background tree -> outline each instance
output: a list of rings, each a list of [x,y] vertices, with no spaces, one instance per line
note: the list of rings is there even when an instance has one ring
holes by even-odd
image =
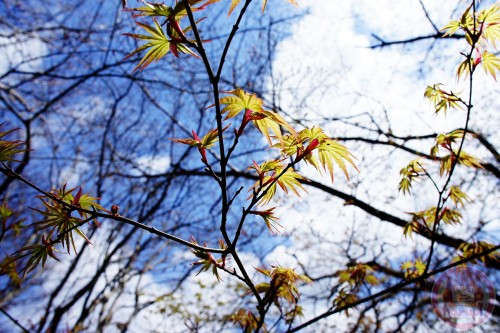
[[[175,145],[168,138],[189,136],[191,128],[202,134],[213,126],[214,116],[206,107],[213,103],[203,69],[197,60],[181,56],[181,62],[168,57],[137,74],[130,72],[140,58],[121,60],[136,47],[120,34],[131,30],[129,17],[120,13],[119,4],[91,1],[73,7],[62,1],[41,12],[27,2],[6,2],[2,27],[5,50],[12,60],[2,77],[2,110],[9,125],[18,126],[33,150],[25,152],[15,171],[45,188],[58,184],[83,185],[85,191],[102,198],[100,204],[109,209],[113,203],[120,206],[120,214],[186,239],[193,235],[200,241],[211,240],[217,234],[220,209],[212,178],[199,168],[198,150]],[[427,152],[438,133],[415,128],[408,135],[393,122],[391,110],[382,103],[357,114],[359,100],[370,99],[367,91],[338,90],[337,94],[348,93],[357,97],[354,104],[345,108],[345,114],[325,115],[321,111],[321,98],[340,74],[325,72],[315,80],[324,86],[302,87],[297,77],[307,84],[301,69],[284,72],[275,69],[274,50],[286,32],[283,18],[290,17],[292,11],[281,14],[268,8],[265,16],[256,13],[261,9],[256,7],[236,37],[237,56],[225,60],[230,65],[222,77],[228,90],[240,86],[266,97],[266,103],[300,124],[320,123],[356,152],[361,173],[352,177],[349,191],[339,176],[333,186],[323,179],[304,182],[315,205],[288,200],[298,212],[312,212],[315,222],[305,217],[297,223],[285,213],[281,218],[286,234],[272,238],[262,224],[253,223],[241,240],[248,264],[257,267],[264,263],[289,263],[313,279],[314,283],[302,289],[304,306],[317,311],[330,308],[345,284],[341,274],[359,264],[368,265],[382,286],[363,285],[359,296],[367,295],[403,279],[400,263],[426,252],[431,234],[395,242],[380,236],[400,234],[411,219],[402,198],[396,200],[397,180],[392,188],[386,175],[393,174],[394,180],[405,163],[396,166],[400,154],[406,162],[417,156],[431,159]],[[125,224],[103,222],[102,229],[91,229],[92,249],[84,242],[79,243],[79,256],[26,277],[20,288],[14,289],[17,277],[8,264],[3,270],[12,277],[4,282],[2,309],[35,330],[65,328],[94,330],[115,327],[122,330],[143,328],[149,330],[183,322],[191,329],[229,329],[228,314],[246,305],[248,299],[215,293],[220,286],[202,274],[198,280],[192,277],[197,269],[188,265],[194,258],[185,250],[156,236]],[[469,185],[468,194],[476,199],[467,210],[467,223],[457,235],[455,226],[434,238],[437,245],[432,268],[441,267],[462,243],[486,239],[494,245],[495,202],[485,199],[494,195],[498,185],[498,154],[491,143],[494,132],[474,117],[476,137],[470,144],[482,154],[484,170],[461,170],[457,182]],[[374,300],[350,312],[350,329],[357,331],[361,325],[372,329],[378,324],[387,329],[419,327],[419,314],[427,310],[426,325],[440,324],[429,310],[428,289],[410,285],[397,294]],[[6,176],[2,184],[4,204],[19,215],[6,218],[2,248],[5,255],[34,241],[33,228],[22,228],[19,237],[13,237],[20,222],[27,227],[34,213],[20,208],[40,204],[32,201],[36,192]],[[256,174],[246,170],[247,154],[265,157],[264,144],[255,146],[257,134],[248,129],[247,149],[237,154],[229,173],[235,189],[244,180],[248,186],[254,182]],[[220,17],[221,21],[202,22],[203,36],[212,42],[207,44],[209,56],[217,59],[224,41],[227,4],[211,8],[207,20]],[[344,229],[345,235],[319,222],[318,203],[329,197],[338,197],[348,206],[338,211],[330,200],[328,212]],[[425,198],[429,188],[427,183],[414,185],[414,198]],[[338,321],[330,318],[308,328],[337,327]],[[384,49],[394,43],[378,35],[373,46]],[[27,298],[33,300],[33,292],[39,297],[38,305],[29,309],[22,306]],[[496,279],[497,262],[487,262],[491,278]],[[223,290],[240,287],[224,276]],[[436,42],[440,35],[437,31],[429,40],[429,54]],[[18,314],[32,311],[30,323]],[[491,99],[476,98],[475,108]],[[315,317],[314,310],[305,311],[306,319]],[[421,48],[408,43],[408,52]],[[270,312],[270,318],[279,318],[283,314]],[[395,298],[401,303],[397,306],[388,306]],[[372,184],[380,184],[380,188],[373,192]],[[440,66],[448,66],[448,62],[439,61]],[[422,3],[423,13],[430,15]],[[401,251],[413,245],[412,251]],[[268,62],[254,61],[261,57]],[[108,18],[114,12],[114,22]],[[307,250],[295,251],[296,246]]]

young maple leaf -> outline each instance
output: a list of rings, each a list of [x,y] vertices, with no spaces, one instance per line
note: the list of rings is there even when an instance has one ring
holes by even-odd
[[[490,74],[495,80],[496,82],[496,72],[500,72],[500,58],[497,57],[493,54],[486,51],[481,55],[481,64],[485,73]]]
[[[253,188],[256,188],[260,190],[265,189],[265,193],[262,197],[259,202],[260,205],[265,205],[273,198],[276,193],[277,184],[286,194],[290,190],[298,196],[300,196],[298,189],[299,188],[307,192],[299,181],[307,179],[290,168],[284,172],[285,166],[279,161],[268,161],[258,166],[254,161],[254,165],[252,168],[256,169],[259,175],[259,180],[254,184]],[[267,174],[271,173],[271,175]]]
[[[346,147],[335,141],[331,139],[327,139],[320,143],[318,147],[318,154],[320,162],[325,170],[328,169],[330,173],[332,181],[334,180],[333,167],[333,162],[339,166],[349,181],[349,176],[347,171],[346,162],[358,170],[353,161],[353,156]]]
[[[285,128],[288,132],[294,136],[297,135],[295,131],[291,125],[282,117],[277,113],[269,111],[264,110],[260,112],[255,112],[262,117],[251,121],[255,126],[266,138],[270,145],[272,144],[271,139],[270,130],[272,131],[275,137],[279,140],[280,144],[283,143],[284,139],[281,131],[281,127]]]
[[[26,142],[19,140],[11,141],[7,141],[1,140],[4,137],[19,129],[13,129],[5,132],[0,132],[0,156],[0,162],[22,162],[13,158],[14,155],[27,151],[26,149],[17,149],[21,146]],[[5,123],[1,123],[0,126],[1,126]]]
[[[155,27],[139,22],[135,22],[140,26],[146,30],[150,35],[134,34],[126,33],[125,36],[129,36],[138,39],[149,41],[148,43],[141,46],[126,56],[124,59],[125,60],[140,52],[144,50],[149,49],[149,51],[145,54],[141,60],[134,69],[135,72],[138,69],[142,70],[148,66],[151,62],[160,60],[163,57],[169,52],[170,46],[170,42],[159,23],[155,19],[154,21]]]
[[[254,94],[247,93],[243,90],[238,88],[238,89],[233,90],[225,92],[232,96],[225,96],[220,99],[220,104],[225,105],[221,112],[222,114],[227,113],[225,120],[226,119],[232,118],[238,115],[241,111],[246,110],[250,110],[254,112],[263,112],[262,104],[263,106],[263,101]]]
[[[207,133],[204,137],[200,139],[196,132],[192,130],[193,139],[189,138],[185,139],[170,139],[172,141],[192,146],[197,147],[202,157],[202,161],[206,164],[208,163],[206,153],[206,149],[211,148],[218,140],[218,129],[213,129]],[[223,132],[231,125],[229,124],[223,128]]]
[[[152,26],[136,21],[137,24],[147,31],[151,35],[125,33],[124,35],[149,42],[139,47],[124,58],[125,60],[138,53],[148,49],[148,51],[134,69],[134,71],[141,70],[145,68],[154,61],[156,62],[163,58],[170,50],[175,57],[179,56],[179,52],[191,55],[197,58],[200,57],[189,48],[184,42],[192,42],[185,37],[184,33],[192,28],[190,26],[182,31],[177,20],[167,25],[167,31],[170,36],[167,37],[161,26],[154,17],[154,26]]]
[[[300,182],[300,180],[305,179],[305,178],[296,172],[290,169],[283,173],[282,174],[283,169],[276,169],[276,174],[278,178],[277,183],[283,190],[286,194],[290,190],[300,197],[298,190],[299,188],[307,192],[304,188]]]
[[[266,225],[271,232],[272,233],[279,232],[278,226],[279,227],[283,227],[277,221],[279,218],[274,215],[274,209],[277,207],[273,207],[262,211],[249,211],[250,215],[251,214],[257,215],[262,217]]]

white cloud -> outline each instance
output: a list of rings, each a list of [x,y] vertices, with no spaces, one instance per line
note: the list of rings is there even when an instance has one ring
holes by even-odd
[[[154,174],[165,172],[170,166],[171,161],[169,157],[165,156],[149,156],[145,155],[138,158],[136,161],[140,169]]]
[[[47,52],[46,44],[40,39],[35,37],[13,36],[11,37],[0,37],[0,51],[3,55],[0,59],[0,75],[2,75],[11,68],[17,67],[22,70],[37,70],[42,64],[42,58]]]

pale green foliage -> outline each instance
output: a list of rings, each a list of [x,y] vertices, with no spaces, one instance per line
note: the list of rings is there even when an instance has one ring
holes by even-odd
[[[452,263],[453,262],[465,259],[481,253],[488,250],[492,249],[495,245],[482,241],[477,242],[467,243],[462,243],[458,249],[458,255],[452,259]],[[484,263],[488,260],[496,262],[497,264],[500,263],[500,251],[494,251],[487,255],[488,256],[483,256],[479,259],[475,259],[471,262],[476,263],[480,260]]]
[[[496,81],[496,73],[500,71],[500,58],[499,58],[492,53],[486,51],[482,53],[480,60],[484,70],[487,74],[490,74]]]
[[[414,261],[410,260],[402,263],[401,266],[401,270],[403,270],[405,275],[406,280],[407,279],[411,279],[416,278],[420,276],[424,273],[426,265],[424,261],[419,258],[418,258]]]
[[[18,251],[14,253],[13,261],[18,260],[24,257],[29,256],[26,265],[20,270],[23,274],[23,278],[28,273],[35,269],[40,263],[43,269],[45,265],[46,261],[49,256],[58,261],[60,260],[54,255],[54,250],[51,244],[46,240],[45,235],[42,238],[42,244],[36,244],[29,246],[27,246]]]
[[[372,272],[374,271],[372,267],[368,265],[364,264],[357,264],[344,270],[342,270],[336,273],[341,283],[346,282],[352,287],[364,284],[368,284],[374,286],[379,284],[379,280],[377,278]]]
[[[27,151],[24,149],[18,149],[26,142],[18,140],[14,141],[10,141],[0,140],[0,162],[20,162],[14,158],[14,155]],[[4,132],[0,132],[0,139],[4,138],[11,133],[18,129],[12,129]],[[2,123],[0,126],[4,125]]]
[[[304,283],[311,283],[310,278],[305,275],[297,274],[294,269],[275,266],[271,266],[271,269],[260,268],[256,268],[257,271],[267,276],[271,279],[270,282],[259,283],[256,287],[259,292],[265,294],[264,299],[268,298],[267,302],[279,302],[279,300],[285,300],[290,306],[294,306],[300,298],[300,294],[298,290],[297,283],[301,282]]]
[[[146,6],[130,9],[128,10],[138,12],[135,16],[152,16],[154,24],[153,26],[139,22],[135,22],[150,35],[136,34],[128,33],[124,35],[148,42],[127,55],[125,59],[145,50],[149,50],[136,66],[134,70],[146,68],[151,62],[161,60],[170,50],[175,57],[179,57],[179,52],[198,57],[198,55],[190,49],[189,45],[195,45],[195,41],[187,38],[185,34],[193,28],[189,26],[183,30],[180,26],[180,20],[187,16],[187,11],[183,1],[176,2],[175,7],[170,7],[163,4],[150,3],[146,1],[142,1]],[[191,7],[192,11],[202,10],[209,5],[219,1],[220,0],[188,0],[189,5],[192,6],[202,3],[199,7]],[[167,22],[165,30],[157,21],[156,18],[162,18]]]
[[[500,4],[495,4],[473,15],[470,11],[473,9],[472,5],[464,12],[460,20],[452,21],[441,30],[445,31],[444,37],[454,34],[461,29],[465,34],[465,38],[468,43],[477,50],[478,55],[475,59],[471,56],[466,56],[466,59],[461,62],[457,70],[457,76],[459,80],[463,76],[467,77],[477,66],[481,64],[485,72],[490,75],[496,80],[496,73],[500,71],[500,59],[492,52],[488,52],[488,47],[497,48],[497,42],[500,41]]]
[[[295,160],[299,161],[303,159],[308,163],[314,166],[321,173],[320,164],[324,170],[328,170],[331,176],[332,182],[334,179],[334,164],[340,167],[348,180],[347,164],[357,169],[354,163],[354,157],[347,148],[336,141],[328,137],[318,125],[311,128],[306,128],[299,132],[297,136],[289,135],[283,137],[283,142],[274,145],[275,148],[279,148],[284,156],[291,156],[296,155]],[[317,151],[317,155],[313,154],[313,151]]]
[[[453,161],[455,160],[459,161],[457,163],[464,166],[476,169],[483,169],[482,163],[479,159],[469,154],[462,150],[458,156],[458,150],[453,150],[453,152],[440,158],[440,175],[444,175],[449,173],[451,169]]]
[[[463,130],[455,130],[446,134],[440,134],[436,137],[435,144],[431,147],[430,155],[434,158],[439,159],[440,163],[440,175],[444,175],[449,173],[454,162],[456,160],[458,164],[468,167],[479,169],[483,168],[481,160],[465,152],[463,149],[459,151],[452,145],[458,145],[464,139],[468,137]],[[442,156],[438,156],[441,150],[445,150],[446,154]]]
[[[444,37],[455,34],[458,30],[462,30],[465,34],[465,38],[470,45],[478,42],[484,46],[484,44],[492,43],[494,46],[496,41],[500,40],[500,28],[499,24],[500,20],[500,6],[497,4],[494,5],[475,14],[475,16],[471,13],[472,5],[468,7],[459,20],[452,21],[441,30],[445,32]]]
[[[256,193],[265,193],[260,201],[260,205],[265,205],[273,198],[276,193],[276,186],[279,185],[282,190],[286,193],[290,190],[297,195],[300,196],[298,189],[305,190],[299,181],[305,178],[290,168],[288,168],[279,161],[268,161],[259,166],[255,164],[254,167],[257,171],[259,175],[259,180],[254,184],[254,188],[259,192]]]
[[[449,197],[455,205],[464,207],[466,203],[471,201],[472,200],[468,197],[466,193],[461,190],[458,186],[450,186],[449,193]]]
[[[196,266],[201,266],[201,268],[197,275],[203,272],[210,270],[212,271],[212,273],[217,279],[219,281],[221,280],[218,269],[224,269],[225,263],[225,258],[216,259],[211,253],[202,250],[196,249],[191,249],[191,251],[199,260],[192,264]],[[219,240],[219,247],[225,250],[226,246],[222,240]],[[199,245],[193,236],[190,242],[196,245]],[[208,245],[204,244],[204,248]]]
[[[144,50],[149,49],[149,51],[145,54],[141,60],[136,66],[133,70],[142,69],[148,66],[151,62],[160,60],[164,56],[169,52],[170,44],[169,40],[164,33],[162,28],[156,20],[154,22],[154,26],[150,26],[139,22],[136,23],[146,30],[150,35],[134,34],[125,34],[128,36],[138,39],[149,41],[148,43],[141,46],[129,54],[125,59],[129,58],[138,53]]]
[[[244,333],[250,333],[254,332],[257,328],[259,324],[259,317],[255,316],[252,312],[244,309],[238,309],[236,312],[226,317],[228,321],[240,326]],[[269,332],[264,325],[261,329],[263,333]]]
[[[445,134],[440,134],[436,136],[435,143],[431,149],[430,154],[433,157],[437,157],[439,151],[441,147],[448,151],[452,151],[452,144],[460,143],[462,139],[467,138],[466,133],[462,130],[455,130]]]
[[[414,212],[409,213],[412,217],[412,221],[407,224],[404,228],[404,236],[410,236],[414,232],[420,232],[425,229],[429,231],[431,230],[436,220],[441,221],[446,224],[458,224],[462,222],[462,217],[461,213],[457,210],[446,207],[441,208],[438,213],[438,209],[435,205],[425,210]]]
[[[408,165],[400,170],[401,180],[399,184],[399,191],[401,191],[405,194],[409,194],[412,186],[412,182],[422,176],[425,170],[422,166],[422,162],[418,159],[410,161]]]
[[[279,218],[275,215],[274,214],[274,209],[277,207],[273,207],[262,211],[249,211],[250,214],[261,216],[264,221],[267,227],[272,233],[279,232],[279,231],[278,227],[282,227],[277,221]]]
[[[232,118],[238,115],[241,111],[245,110],[258,111],[263,111],[263,101],[254,94],[250,94],[246,92],[242,89],[237,89],[225,92],[231,96],[222,97],[220,100],[220,104],[225,106],[221,110],[221,114],[227,113],[226,119]]]
[[[461,99],[456,95],[452,92],[448,92],[440,88],[444,85],[440,84],[435,84],[435,85],[427,87],[425,91],[424,96],[431,101],[435,108],[437,114],[443,111],[445,115],[448,109],[456,109],[463,108],[463,103]]]
[[[426,229],[430,230],[434,224],[436,220],[437,207],[433,206],[426,210],[415,212],[410,213],[412,216],[412,221],[406,225],[404,231],[406,236],[415,231],[419,231],[422,229]],[[447,224],[457,224],[461,223],[462,215],[458,210],[450,209],[445,207],[442,208],[437,216],[437,219]]]
[[[176,20],[179,20],[187,15],[187,11],[183,1],[176,1],[175,6],[171,7],[168,6],[163,3],[151,3],[146,1],[140,0],[146,6],[131,9],[129,10],[140,12],[135,16],[149,16],[164,17]],[[188,0],[189,5],[190,5],[193,12],[204,9],[207,6],[221,0]],[[192,7],[200,3],[204,3],[197,7]]]

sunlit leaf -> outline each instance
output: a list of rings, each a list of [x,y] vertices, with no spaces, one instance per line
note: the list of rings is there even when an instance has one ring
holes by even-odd
[[[500,71],[500,58],[497,57],[493,54],[486,51],[482,54],[480,65],[481,64],[485,72],[490,75],[496,80],[496,73]]]
[[[238,115],[241,111],[245,110],[249,110],[261,112],[263,111],[262,104],[263,106],[263,101],[254,94],[250,94],[241,89],[237,89],[225,92],[230,95],[220,98],[220,104],[224,105],[221,111],[222,115],[223,114],[227,113],[226,119],[232,118]]]
[[[295,131],[291,125],[282,117],[277,113],[269,111],[264,110],[257,113],[262,115],[262,119],[257,119],[252,121],[255,126],[266,138],[270,144],[272,144],[271,139],[270,131],[272,131],[274,135],[280,141],[280,145],[284,141],[282,136],[281,127],[285,128],[287,131],[293,135],[296,135]]]
[[[145,50],[149,49],[134,69],[134,71],[138,69],[142,70],[148,66],[151,62],[160,60],[162,58],[169,52],[170,48],[170,42],[159,23],[154,19],[154,26],[150,26],[146,24],[139,22],[135,22],[140,26],[147,31],[151,35],[131,34],[123,34],[137,39],[149,41],[148,43],[141,46],[126,56],[125,59],[127,59],[136,54]]]
[[[191,264],[197,266],[201,266],[200,270],[197,274],[211,270],[212,274],[215,276],[218,281],[222,281],[219,274],[219,269],[223,268],[224,259],[217,259],[209,252],[198,249],[191,249],[191,251],[199,260]],[[199,245],[194,237],[191,238],[191,243],[196,244],[194,245]],[[204,242],[203,246],[205,247],[207,246]]]
[[[446,115],[447,109],[459,109],[463,108],[463,106],[460,97],[454,93],[445,91],[441,88],[443,84],[436,84],[432,86],[427,86],[424,95],[427,99],[429,99],[434,106],[437,114],[442,111]]]
[[[408,165],[400,170],[401,180],[399,184],[399,191],[401,191],[405,194],[409,194],[412,186],[412,182],[419,178],[425,171],[422,166],[422,162],[418,159],[413,159],[415,160],[410,161]]]
[[[168,18],[172,20],[179,20],[188,15],[183,1],[177,1],[174,7],[168,6],[162,3],[151,3],[143,0],[139,0],[146,5],[145,6],[134,8],[128,9],[128,11],[132,11],[139,12],[134,16],[146,16],[163,17]],[[219,0],[188,0],[192,12],[198,11],[204,9],[209,5],[221,1]],[[203,3],[198,7],[194,6],[200,3]]]
[[[482,29],[481,36],[485,41],[491,43],[495,49],[496,47],[496,42],[500,41],[500,6],[498,3],[480,12],[477,16],[477,20]]]
[[[307,192],[303,187],[299,180],[306,179],[296,172],[290,169],[286,170],[286,172],[282,173],[283,170],[277,169],[276,172],[276,176],[279,177],[277,181],[278,184],[287,194],[289,189],[298,196],[300,196],[298,189],[299,188]]]
[[[269,287],[266,292],[266,295],[274,296],[274,300],[284,299],[289,305],[294,306],[300,298],[300,294],[297,285],[299,282],[306,283],[312,283],[311,279],[305,275],[297,274],[294,269],[277,266],[271,266],[271,269],[260,268],[256,268],[257,271],[269,277],[270,277]]]
[[[319,144],[318,151],[319,160],[324,169],[328,169],[331,176],[332,182],[334,179],[334,162],[342,170],[348,180],[349,176],[347,169],[346,163],[351,165],[357,170],[353,160],[353,156],[346,147],[335,141],[331,139],[327,139]]]
[[[301,141],[299,141],[299,137],[291,134],[287,134],[282,136],[282,138],[280,142],[273,145],[274,148],[276,148],[280,149],[283,155],[288,156],[292,156],[298,153],[298,150],[303,148],[303,145]]]
[[[408,279],[412,279],[416,278],[420,276],[424,273],[426,266],[425,262],[423,261],[419,258],[418,258],[414,260],[416,261],[407,261],[402,263],[401,266],[401,270],[403,270],[405,274],[405,278]]]
[[[249,211],[250,214],[261,216],[264,221],[268,229],[274,234],[275,232],[279,232],[279,227],[283,227],[276,221],[280,219],[275,215],[274,214],[274,209],[277,207],[273,207],[262,211]]]
[[[459,187],[455,186],[450,186],[449,192],[449,196],[453,203],[455,203],[457,206],[460,205],[464,207],[466,203],[471,201],[467,194],[462,191]]]

